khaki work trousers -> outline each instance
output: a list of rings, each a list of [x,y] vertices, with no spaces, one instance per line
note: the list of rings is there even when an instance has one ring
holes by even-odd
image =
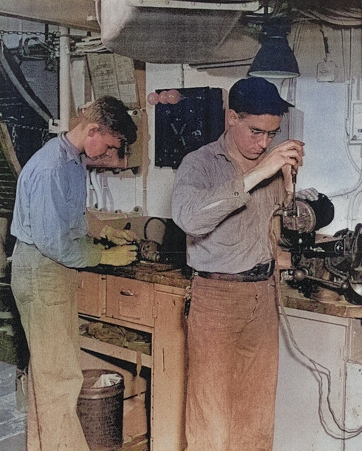
[[[67,268],[45,257],[33,246],[18,241],[14,250],[12,265],[12,289],[28,343],[30,354],[28,398],[27,451],[89,451],[76,411],[78,397],[81,389],[83,378],[79,361],[79,333],[77,303],[77,270]]]
[[[279,340],[279,320],[276,302],[276,290],[274,276],[267,281],[255,282],[233,282],[207,279],[196,276],[192,286],[192,297],[188,323],[188,352],[189,362],[186,404],[186,429],[187,451],[271,451],[273,444],[274,416],[278,366]]]

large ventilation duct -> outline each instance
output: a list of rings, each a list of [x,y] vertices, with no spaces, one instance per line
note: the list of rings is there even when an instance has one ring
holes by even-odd
[[[203,63],[217,60],[220,55],[222,45],[232,33],[238,32],[242,35],[243,26],[240,19],[245,11],[257,11],[260,7],[259,2],[252,1],[236,2],[231,0],[227,3],[223,0],[217,2],[193,2],[182,0],[178,1],[136,0],[98,0],[98,6],[102,41],[106,48],[113,52],[142,61],[153,63]],[[239,55],[229,53],[227,59],[236,59]]]

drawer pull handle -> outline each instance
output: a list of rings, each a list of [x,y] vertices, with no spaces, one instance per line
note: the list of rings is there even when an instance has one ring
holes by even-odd
[[[134,292],[130,289],[126,289],[128,290],[121,290],[120,293],[121,295],[126,296],[134,296]]]

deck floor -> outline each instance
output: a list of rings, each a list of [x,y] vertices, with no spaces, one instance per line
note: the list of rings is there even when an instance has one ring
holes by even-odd
[[[5,451],[26,451],[26,436],[25,431],[27,414],[19,411],[16,407],[16,396],[15,391],[0,397],[0,450]]]
[[[18,410],[16,404],[16,394],[15,391],[0,397],[0,451],[26,451],[26,422],[27,414]],[[132,451],[148,451],[148,441],[146,436],[139,436],[124,445],[119,451],[123,450]]]

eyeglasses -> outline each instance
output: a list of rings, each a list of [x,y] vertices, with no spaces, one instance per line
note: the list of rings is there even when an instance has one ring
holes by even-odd
[[[243,121],[244,121],[247,126],[251,132],[253,138],[257,139],[265,135],[267,135],[269,139],[272,139],[281,131],[280,128],[271,131],[267,131],[252,127],[246,122],[244,117],[241,117],[239,114],[239,118]]]

